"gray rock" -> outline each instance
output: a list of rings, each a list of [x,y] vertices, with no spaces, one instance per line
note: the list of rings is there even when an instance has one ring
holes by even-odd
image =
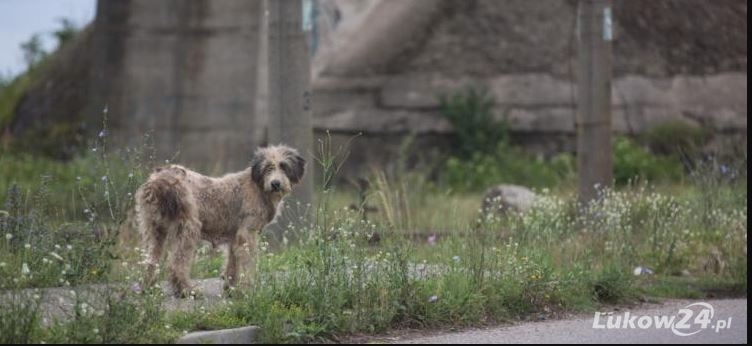
[[[510,185],[502,184],[488,190],[483,200],[482,209],[485,215],[492,212],[503,215],[512,212],[518,213],[528,211],[533,205],[536,198],[536,194],[526,187],[515,185]]]

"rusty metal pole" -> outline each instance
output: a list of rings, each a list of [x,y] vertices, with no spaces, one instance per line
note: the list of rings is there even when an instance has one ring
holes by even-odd
[[[578,7],[577,22],[578,50],[579,54],[578,79],[577,128],[577,147],[580,202],[586,203],[598,197],[598,190],[612,185],[613,177],[612,166],[611,117],[612,43],[613,38],[612,21],[612,0],[580,0]]]

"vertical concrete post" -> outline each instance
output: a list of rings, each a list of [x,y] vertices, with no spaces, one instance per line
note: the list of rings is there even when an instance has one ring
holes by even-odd
[[[611,120],[612,38],[612,5],[610,0],[581,0],[578,7],[577,25],[579,60],[578,75],[577,146],[580,202],[586,203],[597,197],[597,187],[607,187],[612,184],[613,176],[612,167]]]
[[[286,200],[285,208],[277,224],[268,229],[279,239],[283,230],[292,225],[298,231],[306,222],[313,193],[312,177],[315,164],[312,155],[313,140],[310,77],[310,59],[307,45],[302,26],[302,0],[265,0],[268,18],[268,62],[268,99],[266,104],[268,108],[268,138],[270,144],[284,143],[298,149],[307,161],[307,172],[302,182]]]
[[[113,147],[131,146],[139,147],[145,134],[150,132],[154,151],[159,159],[172,158],[206,174],[219,174],[248,167],[251,149],[263,143],[263,119],[255,110],[258,90],[259,55],[263,0],[225,1],[194,0],[190,1],[171,0],[167,1],[140,0],[118,1],[99,0],[93,36],[91,79],[85,114],[92,118],[91,124],[101,124],[102,109],[108,104]]]

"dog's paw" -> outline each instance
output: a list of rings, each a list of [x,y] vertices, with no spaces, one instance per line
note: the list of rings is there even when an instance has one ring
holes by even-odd
[[[225,298],[236,299],[240,299],[244,298],[247,296],[247,292],[241,290],[236,287],[232,286],[225,286],[223,295]]]
[[[175,294],[174,294],[176,298],[185,299],[202,299],[204,298],[204,294],[200,291],[195,288],[190,288],[192,289],[188,289],[176,290]]]

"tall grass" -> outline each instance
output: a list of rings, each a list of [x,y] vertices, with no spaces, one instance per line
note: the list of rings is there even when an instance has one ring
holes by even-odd
[[[98,150],[60,168],[63,173],[79,165],[90,173],[66,173],[74,189],[70,202],[59,202],[56,188],[56,173],[27,188],[9,188],[0,221],[0,303],[0,342],[152,342],[172,340],[185,330],[210,329],[253,324],[262,326],[262,342],[327,342],[349,333],[375,333],[394,328],[457,327],[544,318],[565,311],[595,309],[600,303],[631,302],[644,295],[682,296],[687,292],[668,289],[661,283],[676,282],[686,287],[705,282],[728,286],[746,295],[747,263],[746,168],[739,167],[733,180],[726,170],[699,171],[694,184],[682,186],[683,194],[672,195],[645,184],[616,191],[604,191],[601,199],[578,211],[575,196],[565,191],[541,191],[532,209],[522,214],[481,216],[479,210],[482,196],[439,191],[418,174],[385,174],[375,170],[364,202],[380,210],[366,219],[346,205],[356,200],[354,194],[330,183],[347,152],[323,143],[316,159],[323,173],[311,224],[295,231],[298,240],[272,250],[262,238],[254,285],[209,311],[168,312],[163,309],[159,292],[140,294],[117,288],[95,295],[77,294],[76,311],[69,319],[44,327],[33,294],[22,295],[21,288],[78,285],[97,282],[132,282],[141,274],[137,250],[114,243],[132,200],[132,192],[142,180],[148,164],[129,161],[123,164]],[[193,272],[198,276],[215,276],[222,260],[210,251],[202,251]],[[654,269],[654,276],[633,276],[635,265]],[[25,159],[2,156],[11,164],[25,165]],[[673,277],[684,271],[691,273],[689,277]]]

